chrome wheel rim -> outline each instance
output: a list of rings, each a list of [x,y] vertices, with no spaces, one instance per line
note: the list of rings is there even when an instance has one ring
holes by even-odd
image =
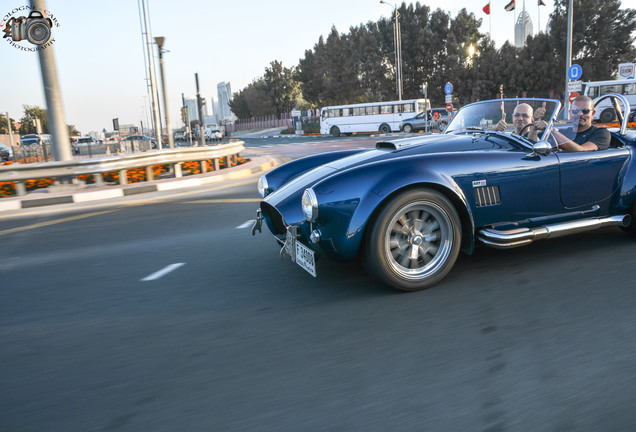
[[[398,276],[410,280],[418,280],[430,277],[443,268],[451,252],[454,239],[451,220],[449,216],[441,207],[434,203],[421,201],[408,204],[397,211],[387,226],[385,233],[385,254],[391,268]]]

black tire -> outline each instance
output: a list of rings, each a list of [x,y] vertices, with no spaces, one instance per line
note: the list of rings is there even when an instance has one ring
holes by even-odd
[[[615,120],[616,116],[615,110],[612,108],[605,108],[601,113],[599,117],[600,122],[603,123],[607,123],[611,122]]]
[[[339,137],[340,135],[340,129],[336,126],[332,126],[330,130],[330,134],[334,137]]]
[[[379,132],[382,133],[390,133],[391,131],[390,126],[387,124],[382,124],[381,126],[380,124]]]
[[[394,198],[375,215],[369,227],[365,243],[364,264],[368,272],[380,280],[402,291],[415,291],[429,288],[443,279],[453,266],[458,256],[461,243],[461,223],[456,210],[450,201],[443,195],[433,190],[413,190],[400,194]]]
[[[409,133],[413,132],[413,128],[411,124],[405,124],[403,128],[403,130],[405,133]]]

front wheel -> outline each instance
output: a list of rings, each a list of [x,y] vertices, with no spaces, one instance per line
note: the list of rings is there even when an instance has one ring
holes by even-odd
[[[414,130],[413,129],[412,125],[408,124],[405,124],[403,128],[403,131],[406,133],[410,133]]]
[[[444,195],[432,190],[408,191],[392,199],[373,219],[366,238],[364,263],[367,271],[384,282],[400,290],[407,291],[415,291],[429,288],[443,279],[453,266],[459,254],[461,239],[460,219],[453,205]]]
[[[339,137],[340,135],[340,130],[337,126],[333,126],[330,130],[330,134],[334,137]]]

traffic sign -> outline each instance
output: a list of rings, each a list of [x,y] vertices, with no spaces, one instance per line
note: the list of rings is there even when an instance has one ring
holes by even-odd
[[[449,95],[452,94],[453,90],[453,85],[449,82],[447,82],[444,87],[445,94]]]
[[[451,112],[453,107],[452,103],[447,103],[446,107],[446,111],[449,112]]]
[[[569,93],[577,92],[582,90],[582,81],[578,80],[576,81],[571,81],[567,83],[567,89]]]
[[[572,103],[576,97],[580,96],[579,93],[575,92],[572,93],[571,92],[568,99],[570,103]]]
[[[447,94],[445,97],[445,102],[448,103],[452,103],[453,101],[453,96],[451,94]]]
[[[573,64],[568,70],[567,74],[569,79],[572,80],[577,80],[581,77],[582,73],[582,67],[577,64]]]

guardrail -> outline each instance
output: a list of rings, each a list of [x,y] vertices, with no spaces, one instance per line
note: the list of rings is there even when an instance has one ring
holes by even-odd
[[[127,184],[127,171],[132,169],[145,168],[147,180],[153,180],[152,166],[170,164],[173,169],[174,177],[182,177],[181,165],[186,162],[196,161],[200,163],[202,173],[207,171],[207,161],[211,160],[215,171],[220,169],[220,160],[225,158],[226,166],[230,167],[236,164],[238,155],[244,148],[244,141],[235,141],[227,144],[162,150],[147,152],[69,161],[59,161],[30,164],[13,164],[6,166],[0,166],[0,182],[13,182],[16,186],[16,195],[26,195],[25,181],[44,178],[54,178],[58,180],[63,180],[67,183],[77,182],[78,175],[92,175],[98,186],[104,185],[103,173],[119,171],[119,184]]]

